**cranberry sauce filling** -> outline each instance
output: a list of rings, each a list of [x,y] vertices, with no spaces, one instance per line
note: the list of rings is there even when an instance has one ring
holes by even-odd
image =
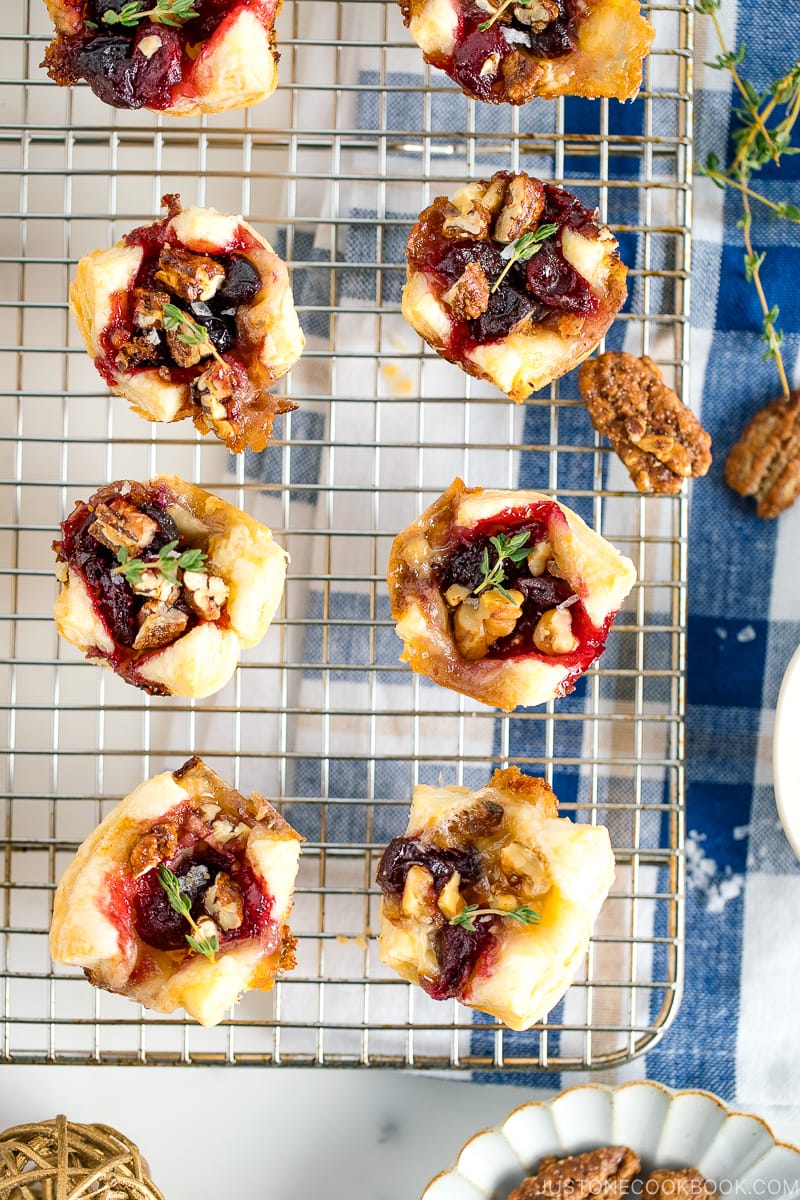
[[[556,59],[564,57],[575,50],[577,6],[576,0],[556,0],[558,13],[543,29],[536,33],[515,14],[515,8],[526,6],[509,4],[487,28],[491,14],[474,4],[466,5],[461,16],[456,44],[452,57],[441,65],[467,93],[483,101],[491,101],[503,75],[503,61],[513,52],[523,52],[539,59]],[[502,0],[492,0],[495,7],[500,8]]]
[[[115,551],[95,538],[90,531],[96,519],[93,505],[80,502],[62,525],[62,540],[53,544],[59,556],[85,583],[93,604],[117,647],[132,648],[137,632],[137,616],[147,598],[135,593],[123,574],[116,570],[120,564]],[[157,560],[159,552],[167,543],[178,540],[178,551],[184,546],[171,515],[160,505],[150,500],[143,500],[136,506],[157,524],[158,530],[148,544],[138,555],[143,558]],[[117,498],[111,489],[102,492],[102,502],[107,504]],[[99,500],[100,492],[91,501]]]
[[[251,7],[262,17],[263,0],[193,0],[194,17],[175,26],[145,19],[131,26],[112,20],[122,12],[127,0],[88,0],[85,17],[86,35],[70,40],[67,48],[68,70],[75,79],[85,79],[98,97],[111,106],[134,109],[140,108],[165,109],[172,105],[176,88],[190,71],[196,52],[194,48],[207,41],[234,8]],[[144,1],[141,11],[147,11],[152,5]]]
[[[210,368],[218,375],[210,393],[225,401],[249,391],[246,370],[238,357],[243,350],[239,343],[236,314],[241,306],[252,304],[263,286],[260,273],[243,251],[257,245],[251,235],[241,228],[232,243],[209,255],[186,251],[173,237],[169,220],[181,210],[176,198],[168,197],[170,216],[134,230],[123,239],[130,245],[142,247],[143,259],[126,293],[115,294],[111,320],[99,339],[104,351],[94,362],[106,381],[113,385],[118,372],[132,373],[139,370],[158,369],[174,383],[190,384]],[[190,325],[170,331],[166,329],[164,309],[168,304],[181,311]],[[206,346],[199,352],[184,339],[201,333],[204,329],[211,347],[224,363]]]
[[[564,313],[592,315],[599,309],[599,298],[587,281],[567,262],[562,249],[563,228],[578,230],[596,227],[593,211],[585,208],[574,195],[554,185],[544,184],[545,204],[538,225],[558,225],[558,231],[542,241],[537,251],[528,260],[514,260],[496,290],[491,290],[507,265],[500,243],[469,237],[448,237],[443,230],[446,208],[434,205],[427,214],[425,231],[415,241],[409,256],[411,263],[429,275],[440,298],[462,277],[468,264],[473,261],[481,267],[490,286],[488,307],[478,318],[462,319],[451,313],[452,331],[449,350],[462,355],[477,346],[498,341],[522,325],[535,325]]]
[[[558,694],[567,694],[585,669],[603,652],[613,615],[599,628],[591,622],[582,603],[566,580],[546,570],[538,576],[531,575],[526,557],[515,563],[507,558],[503,560],[501,584],[507,590],[516,589],[524,595],[521,613],[512,631],[491,644],[484,657],[488,659],[505,659],[532,657],[569,668],[569,676]],[[546,501],[518,510],[507,510],[483,521],[461,534],[448,555],[436,568],[434,576],[438,591],[443,594],[454,584],[467,587],[473,595],[485,578],[483,565],[485,551],[491,569],[498,561],[498,551],[491,538],[501,534],[507,537],[526,532],[530,535],[525,548],[532,550],[547,537],[551,522],[565,520],[561,511],[555,504]],[[572,632],[578,643],[576,650],[556,655],[547,655],[537,649],[533,640],[534,631],[544,613],[571,600],[567,606],[572,621]]]
[[[462,885],[477,881],[483,872],[480,854],[473,846],[468,849],[440,848],[411,837],[397,837],[388,844],[377,869],[377,882],[386,896],[402,896],[410,867],[417,865],[425,867],[431,874],[435,891],[438,896],[455,871],[459,873]],[[420,978],[420,985],[435,999],[444,999],[459,995],[473,971],[479,958],[491,940],[492,916],[480,916],[475,919],[475,930],[470,930],[446,923],[436,930],[434,950],[440,971],[436,979]]]
[[[236,928],[226,930],[218,925],[218,942],[222,944],[260,936],[269,923],[273,901],[251,869],[236,852],[200,840],[179,850],[176,856],[166,864],[179,881],[180,890],[190,903],[191,916],[195,922],[206,916],[204,897],[222,871],[229,875],[242,895],[242,920]],[[187,919],[172,908],[159,879],[158,868],[152,868],[134,882],[132,896],[134,926],[139,937],[148,945],[160,950],[183,950],[187,948],[186,935],[193,932]]]

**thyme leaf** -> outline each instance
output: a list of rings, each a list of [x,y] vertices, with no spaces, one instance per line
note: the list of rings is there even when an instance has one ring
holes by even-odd
[[[477,904],[465,906],[462,912],[450,919],[449,924],[459,926],[469,931],[475,931],[475,919],[480,916],[487,915],[496,915],[511,918],[523,924],[538,924],[541,920],[541,915],[528,905],[524,904],[515,909],[509,910],[488,907],[482,908]]]
[[[178,28],[185,22],[199,15],[194,7],[194,0],[157,0],[152,8],[144,9],[145,0],[128,0],[117,13],[109,9],[102,16],[103,23],[107,25],[119,25],[125,28],[135,28],[143,19],[149,19],[153,22]]]
[[[473,592],[476,596],[489,587],[499,591],[509,600],[513,602],[513,597],[501,586],[505,578],[505,562],[519,563],[529,555],[530,549],[529,545],[530,531],[522,531],[516,534],[507,536],[502,534],[489,538],[490,542],[497,553],[497,560],[491,565],[488,547],[484,548],[481,563],[483,578]]]
[[[191,902],[182,890],[179,878],[164,863],[158,866],[158,879],[170,906],[177,914],[185,918],[193,932],[185,934],[185,939],[190,948],[214,962],[219,949],[219,941],[216,933],[208,937],[203,936],[197,923],[191,915]]]
[[[113,573],[121,574],[132,587],[139,584],[145,571],[159,572],[168,582],[178,585],[178,568],[184,571],[196,571],[202,569],[207,557],[205,552],[196,548],[188,549],[180,553],[175,553],[179,543],[177,539],[167,543],[159,550],[157,558],[151,561],[130,557],[130,551],[125,547],[120,547],[117,553],[118,567],[114,568]]]
[[[188,314],[175,305],[170,303],[163,306],[163,322],[165,330],[176,330],[178,340],[188,346],[198,346],[211,355],[224,366],[224,361],[209,337],[208,331],[204,325],[196,321]]]

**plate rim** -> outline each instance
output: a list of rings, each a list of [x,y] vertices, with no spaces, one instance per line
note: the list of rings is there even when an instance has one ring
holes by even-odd
[[[498,1133],[505,1136],[503,1132],[506,1125],[517,1113],[533,1108],[548,1108],[563,1097],[579,1092],[596,1091],[604,1093],[613,1098],[617,1094],[627,1090],[644,1088],[659,1092],[668,1097],[671,1102],[680,1097],[693,1095],[712,1101],[724,1114],[726,1120],[732,1117],[740,1117],[761,1125],[772,1141],[773,1147],[792,1151],[800,1158],[800,1146],[777,1139],[769,1123],[761,1116],[732,1107],[715,1094],[707,1090],[699,1088],[672,1088],[655,1080],[645,1079],[634,1079],[615,1085],[591,1082],[573,1085],[546,1099],[535,1099],[523,1102],[509,1111],[500,1123],[478,1130],[465,1141],[458,1151],[451,1166],[437,1173],[425,1186],[419,1200],[425,1200],[432,1186],[442,1179],[458,1175],[464,1182],[469,1182],[459,1169],[458,1163],[465,1150],[478,1139],[487,1134]],[[800,662],[800,646],[796,655]]]

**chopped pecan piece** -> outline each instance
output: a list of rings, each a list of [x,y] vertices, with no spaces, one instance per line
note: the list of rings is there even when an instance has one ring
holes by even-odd
[[[532,34],[540,34],[554,20],[559,16],[559,6],[557,0],[528,0],[528,3],[515,5],[513,10],[515,18],[522,24],[530,26]]]
[[[178,828],[170,822],[163,822],[154,825],[151,830],[137,841],[130,853],[129,864],[134,875],[139,876],[156,866],[171,859],[178,848]]]
[[[134,593],[158,600],[168,605],[174,603],[180,595],[180,588],[164,576],[160,570],[152,569],[145,569],[138,578],[134,578],[129,582]]]
[[[203,901],[206,911],[216,922],[223,931],[238,929],[242,924],[244,912],[243,898],[240,888],[228,872],[220,871],[212,885],[206,890]]]
[[[523,1181],[509,1196],[509,1200],[539,1200],[569,1196],[571,1200],[584,1200],[592,1196],[600,1196],[610,1200],[627,1192],[640,1167],[640,1161],[633,1151],[626,1147],[605,1147],[590,1152],[561,1159],[552,1156],[543,1160],[537,1174]]]
[[[193,610],[204,619],[210,621],[217,620],[229,595],[229,589],[222,578],[205,572],[195,571],[186,571],[182,578],[186,601]]]
[[[125,499],[118,498],[110,504],[100,503],[95,508],[95,519],[89,529],[90,534],[98,541],[115,551],[122,547],[129,549],[142,549],[149,545],[159,530],[158,523]]]
[[[172,301],[168,292],[145,288],[134,288],[132,293],[133,305],[133,313],[132,318],[134,326],[144,329],[161,329],[163,325],[163,308]]]
[[[212,258],[167,246],[161,252],[155,278],[171,292],[189,302],[198,301],[206,301],[214,296],[224,280],[225,274],[224,268]]]
[[[504,819],[504,808],[493,800],[482,799],[468,807],[458,810],[443,823],[441,832],[443,848],[451,847],[461,849],[469,847],[477,838],[486,837],[498,831]]]
[[[522,612],[523,594],[514,588],[507,593],[512,599],[508,599],[500,592],[493,588],[482,593],[480,597],[468,598],[456,608],[453,615],[454,637],[458,649],[466,661],[475,661],[485,656],[490,646],[500,638],[512,632]]]
[[[480,202],[470,199],[465,202],[464,207],[444,219],[442,227],[443,233],[448,236],[462,236],[466,234],[484,240],[488,237],[491,221],[491,213]]]
[[[792,390],[788,403],[783,397],[769,403],[754,415],[731,450],[726,462],[724,476],[728,485],[741,496],[755,496],[757,516],[772,519],[791,506],[800,495],[800,390]]]
[[[181,610],[167,605],[157,600],[147,600],[138,615],[139,628],[133,644],[135,650],[155,649],[168,645],[177,639],[185,630],[189,620],[189,615]]]
[[[180,367],[185,368],[197,365],[202,359],[210,357],[213,353],[210,341],[188,344],[182,338],[182,331],[177,327],[166,332],[166,338],[170,353],[176,364]]]
[[[116,352],[114,361],[118,369],[122,371],[130,371],[136,368],[158,366],[163,363],[164,358],[158,336],[142,335],[130,337]]]
[[[648,1200],[703,1200],[716,1194],[716,1190],[695,1167],[679,1170],[659,1169],[652,1172],[645,1182],[642,1193]]]
[[[544,188],[539,180],[531,178],[523,172],[516,175],[509,181],[503,206],[495,220],[494,239],[503,243],[513,243],[525,232],[538,224],[544,205]]]
[[[694,415],[664,382],[657,368],[648,357],[637,358],[624,352],[608,352],[582,365],[578,378],[579,388],[594,428],[608,437],[639,491],[671,494],[678,492],[684,479],[706,475],[711,463],[711,439]]]
[[[490,291],[488,280],[480,264],[476,262],[469,262],[462,275],[441,298],[457,319],[475,319],[488,309]]]

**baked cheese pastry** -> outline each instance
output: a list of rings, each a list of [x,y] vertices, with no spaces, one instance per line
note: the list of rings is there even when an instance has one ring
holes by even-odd
[[[416,672],[454,690],[507,711],[544,702],[571,692],[579,678],[602,652],[615,615],[635,582],[637,572],[630,561],[565,505],[538,492],[468,488],[457,478],[446,492],[395,538],[390,555],[387,580],[396,632],[405,644],[402,658]]]
[[[282,0],[45,0],[57,35],[47,49],[42,63],[51,79],[65,87],[85,80],[99,99],[116,108],[153,110],[175,116],[195,116],[251,106],[268,97],[277,87],[278,77],[274,25]]]
[[[246,989],[270,990],[277,975],[293,967],[295,942],[288,924],[302,838],[258,792],[246,799],[195,756],[176,771],[160,774],[140,785],[115,807],[80,847],[57,887],[50,936],[51,955],[57,963],[82,967],[91,984],[128,997],[155,1011],[170,1013],[180,1007],[203,1025],[216,1025]]]
[[[89,658],[113,669],[122,679],[150,693],[201,698],[220,690],[232,676],[242,649],[257,645],[263,638],[281,599],[288,555],[273,540],[270,530],[227,502],[174,476],[159,476],[145,483],[123,479],[101,488],[85,502],[80,500],[61,526],[61,539],[55,542],[57,578],[63,585],[55,604],[55,618],[59,633]]]
[[[518,402],[579,364],[601,340],[626,298],[626,268],[619,258],[616,237],[572,193],[524,174],[502,171],[459,190],[452,198],[438,197],[420,216],[407,242],[407,278],[402,297],[402,312],[411,325],[437,353],[475,377],[489,381]]]
[[[93,251],[79,261],[69,295],[70,305],[82,338],[101,375],[114,392],[125,397],[137,414],[153,422],[174,422],[190,416],[200,433],[212,433],[234,452],[263,449],[270,437],[274,416],[297,407],[267,390],[298,360],[304,345],[286,267],[266,240],[241,218],[198,207],[182,208],[176,194],[162,198],[168,215],[126,235],[110,249]]]
[[[378,864],[377,881],[383,892],[379,952],[382,961],[436,999],[453,999],[494,1016],[514,1030],[528,1029],[555,1005],[574,978],[587,949],[592,925],[615,877],[614,860],[607,829],[557,817],[557,799],[544,780],[528,777],[514,767],[495,771],[487,787],[474,792],[464,787],[415,786],[407,832],[390,843]]]
[[[445,71],[469,97],[489,103],[525,104],[535,97],[551,98],[564,95],[625,100],[633,99],[641,88],[643,63],[656,30],[641,14],[639,0],[425,0],[399,0],[405,22],[428,63]]]

